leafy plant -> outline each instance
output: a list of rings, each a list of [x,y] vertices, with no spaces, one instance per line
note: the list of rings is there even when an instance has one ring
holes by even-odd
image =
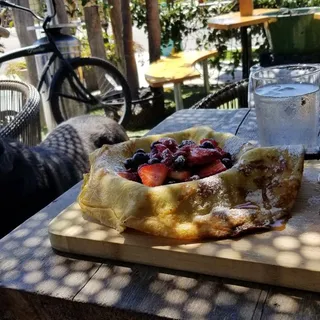
[[[27,69],[26,61],[24,60],[20,60],[22,61],[17,61],[9,62],[7,66],[5,71],[6,73],[6,75],[20,75],[22,71]]]
[[[199,49],[203,49],[216,48],[219,53],[215,59],[210,62],[220,71],[222,67],[222,61],[226,60],[228,50],[227,43],[232,40],[239,43],[241,38],[240,29],[225,30],[211,29],[208,26],[208,19],[221,14],[225,14],[234,11],[239,11],[239,1],[235,1],[229,5],[222,7],[219,12],[214,6],[208,7],[191,6],[189,2],[177,1],[159,1],[160,5],[160,17],[162,46],[166,46],[170,40],[172,40],[176,51],[182,50],[181,46],[182,40],[193,34],[196,34],[196,42]],[[255,25],[250,28],[252,39],[252,45],[255,49],[253,55],[253,59],[257,62],[260,54],[269,50],[269,45],[263,31],[263,25]],[[145,0],[132,0],[132,17],[138,28],[144,28],[147,32]],[[320,0],[280,0],[281,7],[292,8],[320,6]],[[227,72],[234,74],[235,69],[239,66],[241,59],[241,51],[237,48],[231,51],[231,58]],[[254,0],[254,8],[275,8],[279,7],[279,0]]]

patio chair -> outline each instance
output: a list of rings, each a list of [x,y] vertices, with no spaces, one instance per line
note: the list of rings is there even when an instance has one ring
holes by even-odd
[[[215,109],[219,108],[221,109],[225,109],[248,108],[248,79],[245,79],[238,82],[233,83],[224,87],[216,92],[210,94],[202,99],[190,108],[193,109],[210,109],[208,108]]]
[[[27,145],[32,146],[36,145],[41,141],[40,120],[40,95],[34,86],[28,84],[18,80],[0,80],[0,137],[18,140]]]

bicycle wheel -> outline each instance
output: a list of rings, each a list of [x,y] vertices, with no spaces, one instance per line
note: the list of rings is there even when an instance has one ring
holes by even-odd
[[[61,66],[54,76],[50,88],[50,102],[54,118],[58,124],[71,117],[82,114],[104,114],[124,126],[128,123],[131,115],[131,96],[129,87],[126,80],[119,70],[107,61],[97,58],[76,58],[68,60],[78,78],[85,89],[81,88],[77,80],[67,66]]]

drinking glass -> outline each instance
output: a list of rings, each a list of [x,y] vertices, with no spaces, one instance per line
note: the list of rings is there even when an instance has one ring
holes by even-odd
[[[302,144],[307,148],[314,148],[317,144],[320,93],[319,89],[320,79],[320,70],[319,66],[313,65],[281,65],[261,69],[254,72],[251,77],[258,127],[259,141],[262,146]]]

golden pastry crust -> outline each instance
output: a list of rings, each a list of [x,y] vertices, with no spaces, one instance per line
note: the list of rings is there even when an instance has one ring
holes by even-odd
[[[178,132],[151,136],[135,139],[115,145],[106,145],[92,154],[90,159],[91,165],[90,173],[85,175],[81,192],[78,199],[80,206],[84,213],[94,218],[100,222],[121,232],[127,227],[158,236],[183,239],[223,238],[235,236],[247,230],[259,228],[266,228],[279,219],[289,215],[295,201],[301,183],[303,168],[304,151],[302,146],[274,147],[261,148],[248,144],[242,139],[230,134],[216,132],[208,127],[198,127]],[[235,160],[234,166],[228,170],[213,176],[198,180],[155,187],[151,188],[118,176],[115,172],[123,170],[123,161],[132,155],[136,149],[142,148],[148,151],[151,143],[162,137],[172,137],[179,143],[185,139],[191,139],[198,143],[204,137],[214,138],[225,151],[230,152]]]

